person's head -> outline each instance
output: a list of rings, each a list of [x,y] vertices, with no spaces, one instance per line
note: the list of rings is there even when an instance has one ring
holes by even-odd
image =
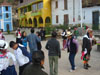
[[[22,32],[22,37],[26,37],[26,35],[27,35],[25,31]]]
[[[55,38],[56,38],[57,34],[56,31],[53,31],[52,33],[52,37]]]
[[[31,33],[34,33],[34,28],[31,28]]]
[[[16,29],[20,32],[20,28]]]
[[[89,28],[87,30],[87,35],[90,37],[94,36],[93,35],[93,30]]]
[[[18,45],[16,42],[12,41],[11,40],[9,44],[10,48],[11,48],[15,50],[17,49]]]
[[[8,43],[6,41],[2,40],[0,40],[0,50],[4,50],[8,48]]]
[[[72,33],[69,31],[68,31],[66,36],[67,36],[68,39],[71,39],[72,37]]]
[[[38,30],[36,33],[37,36],[40,36],[41,34]]]
[[[44,62],[43,64],[44,60],[44,57],[45,59],[43,51],[34,51],[32,54],[32,62],[34,65],[38,65],[43,66]]]

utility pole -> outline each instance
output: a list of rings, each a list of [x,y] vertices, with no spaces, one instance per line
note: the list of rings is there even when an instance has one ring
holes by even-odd
[[[73,0],[73,27],[75,24],[75,0]]]
[[[80,15],[81,19],[80,24],[81,22],[81,29],[82,27],[83,21],[82,10],[82,0],[80,0]]]

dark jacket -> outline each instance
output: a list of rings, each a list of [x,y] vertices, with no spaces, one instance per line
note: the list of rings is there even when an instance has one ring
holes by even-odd
[[[73,53],[77,53],[78,47],[78,43],[73,37],[69,40],[67,40],[67,44],[68,52]],[[70,43],[68,46],[69,41]]]
[[[58,41],[55,39],[57,38],[53,38],[49,40],[46,45],[46,49],[49,50],[49,56],[61,56],[60,45]]]
[[[27,66],[24,70],[22,74],[23,75],[49,75],[46,73],[42,70],[40,65],[35,65],[31,64]]]
[[[89,55],[92,48],[92,43],[90,42],[92,42],[89,37],[88,35],[85,35],[83,38],[82,51],[85,51],[86,48],[87,51],[87,55],[88,53]]]

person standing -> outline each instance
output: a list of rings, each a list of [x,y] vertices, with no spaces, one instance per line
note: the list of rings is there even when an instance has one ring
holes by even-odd
[[[46,49],[48,50],[49,61],[50,71],[50,75],[58,75],[58,58],[61,58],[61,54],[60,45],[58,41],[56,39],[57,33],[56,32],[52,32],[52,38],[49,40],[48,41],[46,45]],[[53,69],[53,67],[54,67],[54,68]]]
[[[79,30],[78,32],[77,27],[75,27],[74,30],[74,37],[76,40],[79,35]]]
[[[63,49],[64,47],[65,46],[67,37],[66,36],[66,30],[63,30],[62,34],[61,34],[63,41]]]
[[[2,30],[0,30],[0,40],[5,40],[5,38],[2,32]]]
[[[33,52],[38,50],[37,43],[38,42],[42,41],[41,40],[40,36],[38,36],[35,34],[34,33],[34,28],[31,28],[31,35],[30,33],[27,37],[27,40],[29,44],[30,51],[31,55]]]
[[[16,32],[16,43],[18,43],[22,44],[21,39],[21,33],[19,27]]]
[[[43,28],[40,30],[41,38],[42,41],[45,40],[45,34],[46,34],[44,29]]]
[[[78,51],[78,42],[73,38],[72,33],[68,31],[66,37],[67,35],[67,41],[65,46],[64,49],[67,48],[67,49],[69,53],[69,59],[71,66],[70,72],[72,72],[76,69],[75,62],[75,58],[76,54]]]
[[[7,50],[8,47],[8,43],[6,41],[2,40],[0,40],[0,75],[17,75],[16,70],[15,72],[16,59],[14,55],[15,54],[13,54]],[[10,59],[14,60],[13,61],[13,65],[10,66]]]
[[[22,40],[22,45],[24,45],[27,49],[27,39],[26,32],[24,30],[22,33],[21,42]]]
[[[96,45],[96,42],[94,38],[93,37],[93,33],[92,29],[88,28],[90,29],[87,29],[87,31],[86,35],[83,36],[83,40],[82,49],[82,55],[81,59],[83,60],[84,65],[84,69],[86,69],[86,70],[91,67],[88,63],[90,59],[91,52],[92,48],[92,46],[95,42]]]

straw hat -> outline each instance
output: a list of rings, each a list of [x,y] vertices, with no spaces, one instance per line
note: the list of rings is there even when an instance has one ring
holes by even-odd
[[[7,49],[8,47],[8,43],[6,41],[2,40],[0,40],[0,49]]]
[[[66,37],[71,36],[73,34],[69,31],[68,30]]]

